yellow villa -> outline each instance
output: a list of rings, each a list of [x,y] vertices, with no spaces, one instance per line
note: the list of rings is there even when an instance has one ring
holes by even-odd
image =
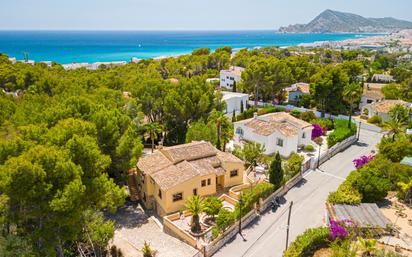
[[[206,196],[215,194],[219,191],[243,183],[244,169],[244,162],[233,155],[232,154],[220,151],[208,142],[201,141],[170,147],[163,147],[157,150],[152,154],[140,158],[137,164],[137,171],[136,177],[138,198],[144,203],[146,208],[153,209],[161,216],[179,211],[184,208],[186,199],[194,195]]]

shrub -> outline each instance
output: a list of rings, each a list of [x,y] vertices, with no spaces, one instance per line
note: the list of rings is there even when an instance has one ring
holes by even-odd
[[[312,145],[305,145],[304,150],[308,152],[312,152],[315,151],[314,146]]]
[[[252,209],[254,204],[258,202],[260,198],[264,199],[268,197],[274,190],[274,186],[271,184],[266,182],[263,182],[259,183],[255,186],[254,187],[243,190],[242,195],[243,204],[242,207],[242,217],[246,214]],[[235,217],[238,219],[240,216],[240,211],[239,204],[236,204],[235,211]]]
[[[406,138],[400,138],[396,141],[392,141],[392,140],[387,138],[383,138],[378,146],[379,152],[380,153],[387,158],[393,162],[400,162],[404,157],[408,156],[412,156],[412,142]]]
[[[221,208],[217,216],[216,221],[217,226],[220,231],[224,231],[231,225],[235,222],[235,217],[233,213],[228,210],[224,208]]]
[[[302,234],[298,236],[295,240],[287,249],[284,253],[283,257],[292,257],[311,256],[318,249],[326,245],[327,245],[328,241],[329,229],[325,227],[320,227],[318,228],[312,228],[307,230]]]
[[[218,214],[220,210],[223,206],[222,201],[218,198],[214,196],[209,196],[211,197],[206,197],[203,202],[204,206],[204,211],[208,216],[212,216],[214,219],[214,216]]]
[[[318,137],[312,140],[318,145],[321,145],[323,142],[323,138],[322,137]]]
[[[318,124],[312,124],[313,130],[312,129],[312,134],[311,136],[312,140],[321,136],[325,135],[326,131],[327,130],[323,128]]]
[[[308,111],[301,113],[300,118],[305,121],[310,122],[308,121],[314,120],[316,119],[316,115],[311,111]]]
[[[346,127],[338,127],[331,133],[327,136],[327,139],[328,147],[331,147],[338,143],[355,134],[353,130]]]
[[[339,186],[337,191],[330,193],[328,197],[327,202],[334,204],[340,204],[338,203],[347,204],[358,204],[362,202],[362,196],[357,189],[353,186],[353,182],[357,180],[358,174],[356,171],[351,173],[350,174],[343,183]]]
[[[284,167],[285,173],[285,181],[287,181],[294,176],[299,173],[300,173],[301,169],[301,166],[304,159],[302,156],[296,153],[293,153],[286,163]]]
[[[253,107],[249,108],[250,109],[244,111],[244,112],[239,114],[236,118],[237,121],[240,121],[245,119],[252,118],[254,114],[254,113],[258,111],[256,107]]]
[[[345,239],[349,234],[344,225],[342,222],[331,220],[330,223],[330,228],[329,237],[333,240],[337,239],[337,238],[341,239]]]
[[[297,110],[292,110],[290,113],[291,115],[297,118],[300,118],[302,113],[301,111]]]
[[[352,161],[357,169],[361,168],[363,166],[368,163],[375,158],[373,157],[375,156],[368,155],[370,156],[366,156],[364,155],[360,157],[355,159]]]
[[[383,119],[379,116],[377,115],[375,115],[373,116],[367,120],[368,123],[375,124],[379,125],[383,123]]]
[[[318,118],[318,119],[311,120],[310,123],[313,124],[317,124],[321,126],[323,128],[327,128],[325,129],[330,130],[334,129],[334,125],[333,120],[329,119],[322,118]]]
[[[215,226],[214,226],[211,231],[212,233],[212,240],[216,239],[219,235],[221,232],[219,228]]]
[[[258,110],[258,115],[262,115],[270,113],[278,112],[282,112],[286,111],[286,108],[274,106],[266,106]]]

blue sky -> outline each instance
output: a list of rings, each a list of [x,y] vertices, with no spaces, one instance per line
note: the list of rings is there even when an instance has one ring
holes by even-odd
[[[331,9],[356,13],[368,17],[393,17],[412,21],[412,0],[0,0],[0,30],[17,29],[21,30],[46,29],[56,30],[60,29],[69,30],[215,30],[238,29],[273,29],[293,23],[305,23],[309,21],[322,11],[326,9]]]

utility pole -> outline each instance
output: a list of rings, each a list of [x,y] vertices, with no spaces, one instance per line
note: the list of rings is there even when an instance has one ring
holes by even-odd
[[[291,214],[293,203],[293,201],[290,202],[288,217],[287,226],[286,241],[286,246],[285,250],[287,250],[288,246],[289,235],[290,225]]]

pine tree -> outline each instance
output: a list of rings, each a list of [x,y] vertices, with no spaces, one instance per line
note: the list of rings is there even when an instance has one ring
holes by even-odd
[[[282,167],[282,161],[279,152],[277,152],[277,153],[274,160],[272,162],[270,166],[269,173],[269,181],[274,185],[276,189],[280,187],[282,187],[281,186],[283,182],[283,175],[284,175]]]

